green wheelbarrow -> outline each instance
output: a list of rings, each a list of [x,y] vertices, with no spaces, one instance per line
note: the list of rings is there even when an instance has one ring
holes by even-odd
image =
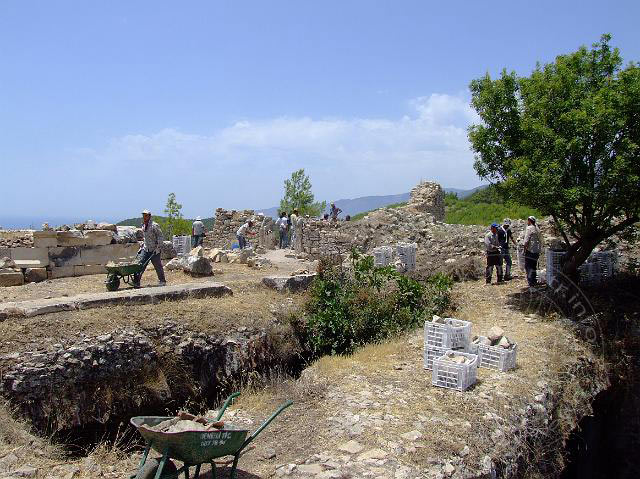
[[[125,283],[132,286],[134,285],[134,279],[135,275],[145,270],[151,258],[150,256],[144,263],[142,263],[135,261],[128,263],[120,263],[112,265],[108,263],[105,267],[107,271],[107,278],[105,282],[106,288],[110,292],[118,290],[121,280]]]
[[[221,429],[214,429],[206,431],[160,432],[150,428],[172,417],[146,416],[131,417],[130,423],[141,433],[146,442],[146,447],[136,474],[131,476],[131,479],[176,479],[182,474],[189,479],[189,468],[195,466],[194,479],[199,478],[201,465],[207,463],[211,464],[213,479],[217,477],[215,459],[227,456],[233,456],[231,472],[231,479],[236,479],[238,461],[243,451],[283,410],[292,405],[293,401],[287,401],[278,408],[257,430],[247,437],[249,430],[229,424],[224,424]],[[233,393],[225,402],[216,418],[208,421],[217,423],[221,419],[226,409],[240,393]],[[147,458],[152,448],[163,456],[160,460]],[[178,469],[171,459],[177,460],[183,463],[182,467]]]

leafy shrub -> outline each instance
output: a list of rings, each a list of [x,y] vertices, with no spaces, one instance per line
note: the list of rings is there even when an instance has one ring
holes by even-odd
[[[348,354],[358,347],[369,342],[378,342],[392,335],[421,324],[427,316],[442,313],[449,305],[449,291],[452,285],[452,279],[440,273],[423,283],[398,273],[391,267],[375,268],[372,256],[360,256],[355,250],[352,254],[353,272],[346,272],[337,267],[324,268],[312,286],[310,299],[306,306],[305,341],[315,354]]]

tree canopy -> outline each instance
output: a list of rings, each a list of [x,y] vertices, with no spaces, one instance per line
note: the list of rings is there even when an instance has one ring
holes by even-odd
[[[500,78],[492,79],[488,74],[471,82],[472,104],[483,122],[469,127],[469,138],[476,155],[474,166],[479,176],[496,183],[505,196],[551,215],[569,247],[563,272],[575,278],[577,268],[601,241],[628,228],[640,219],[640,68],[633,62],[623,68],[619,50],[609,45],[610,35],[605,35],[589,49],[582,47],[572,53],[558,56],[552,64],[537,65],[529,77],[520,77],[514,72],[502,71]]]
[[[292,212],[296,207],[301,215],[319,216],[323,212],[326,207],[326,202],[315,202],[313,194],[311,190],[312,186],[309,178],[305,173],[303,168],[293,172],[290,178],[284,181],[284,196],[280,202],[280,211]]]

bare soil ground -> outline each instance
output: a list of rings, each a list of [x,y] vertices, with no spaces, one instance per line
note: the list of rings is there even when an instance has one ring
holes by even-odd
[[[296,477],[341,478],[375,477],[388,478],[439,477],[486,473],[498,457],[523,452],[519,436],[527,409],[532,404],[544,408],[547,388],[562,385],[564,389],[576,387],[575,365],[582,360],[597,360],[593,352],[577,339],[553,316],[539,316],[530,295],[519,295],[525,282],[517,280],[505,285],[485,287],[479,282],[456,284],[454,292],[457,308],[453,316],[473,322],[473,334],[485,333],[492,325],[500,325],[519,346],[517,370],[505,373],[479,369],[477,385],[464,393],[431,387],[431,372],[423,369],[423,341],[421,329],[379,345],[370,345],[348,357],[324,357],[307,369],[299,380],[281,378],[249,388],[226,416],[227,420],[256,428],[283,400],[292,399],[296,402],[255,440],[255,449],[240,460],[240,478]],[[61,313],[15,322],[0,323],[0,336],[8,350],[25,347],[32,335],[58,337],[69,331],[100,331],[126,323],[153,322],[154,317],[166,315],[207,331],[251,324],[266,324],[274,317],[271,308],[288,301],[286,296],[258,288],[257,281],[265,272],[253,272],[245,266],[226,265],[223,281],[234,289],[234,297],[185,301],[177,303]],[[139,455],[105,443],[83,460],[63,459],[59,450],[44,440],[27,435],[27,425],[15,421],[5,407],[0,407],[0,473],[23,467],[37,467],[39,477],[124,477],[135,470]],[[298,295],[290,301],[302,301]]]
[[[191,329],[212,334],[229,332],[242,327],[253,329],[272,327],[281,312],[297,307],[303,301],[303,295],[284,295],[261,285],[262,277],[269,275],[287,275],[301,268],[310,267],[307,263],[283,256],[290,250],[277,250],[269,253],[266,257],[273,258],[274,266],[258,269],[250,268],[245,264],[215,263],[215,269],[223,272],[212,277],[193,277],[180,271],[165,271],[168,284],[209,281],[221,282],[231,288],[234,294],[220,298],[189,299],[181,301],[167,301],[157,304],[129,306],[122,305],[76,311],[63,312],[28,318],[15,318],[0,323],[0,350],[8,352],[28,350],[48,344],[52,345],[80,335],[98,335],[124,327],[152,327],[160,320],[170,319]],[[105,291],[104,275],[90,275],[80,277],[64,278],[3,289],[11,290],[10,297],[3,291],[7,300],[15,301],[47,297],[70,296],[81,293]],[[157,276],[151,265],[145,272],[141,282],[143,287],[157,284]]]
[[[248,283],[259,282],[265,275],[287,275],[301,268],[311,268],[309,263],[284,256],[291,255],[291,250],[269,250],[264,256],[272,262],[272,266],[268,266],[261,269],[250,268],[245,264],[214,263],[214,269],[223,272],[210,277],[194,277],[179,271],[169,271],[165,269],[167,284],[178,284],[211,280],[223,283],[231,288],[244,286]],[[0,302],[18,301],[69,296],[85,293],[94,293],[106,291],[104,282],[106,278],[106,274],[53,279],[38,283],[31,283],[20,286],[0,288]],[[143,287],[156,285],[158,280],[153,266],[149,264],[140,282]],[[122,283],[121,289],[130,288],[127,284]]]

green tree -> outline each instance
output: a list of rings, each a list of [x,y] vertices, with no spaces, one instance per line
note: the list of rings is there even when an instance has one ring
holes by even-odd
[[[283,197],[280,202],[280,211],[285,211],[289,214],[296,207],[301,215],[319,216],[326,209],[326,202],[314,202],[314,196],[311,190],[312,186],[308,176],[305,174],[304,169],[300,169],[292,173],[290,179],[285,180],[284,185],[285,192]]]
[[[604,35],[589,49],[583,46],[575,52],[557,57],[553,63],[538,65],[529,77],[518,77],[515,72],[502,71],[500,78],[492,80],[488,74],[471,82],[472,104],[483,122],[469,127],[469,139],[476,154],[475,169],[480,177],[495,182],[506,197],[551,215],[569,247],[562,271],[570,278],[576,278],[577,270],[598,243],[615,234],[622,234],[638,221],[640,211],[640,68],[633,62],[623,68],[619,49],[609,47],[610,35]]]
[[[182,205],[177,202],[175,193],[170,193],[164,210],[165,218],[159,219],[158,222],[166,237],[170,238],[174,235],[187,235],[191,234],[191,223],[183,218],[181,211]]]

